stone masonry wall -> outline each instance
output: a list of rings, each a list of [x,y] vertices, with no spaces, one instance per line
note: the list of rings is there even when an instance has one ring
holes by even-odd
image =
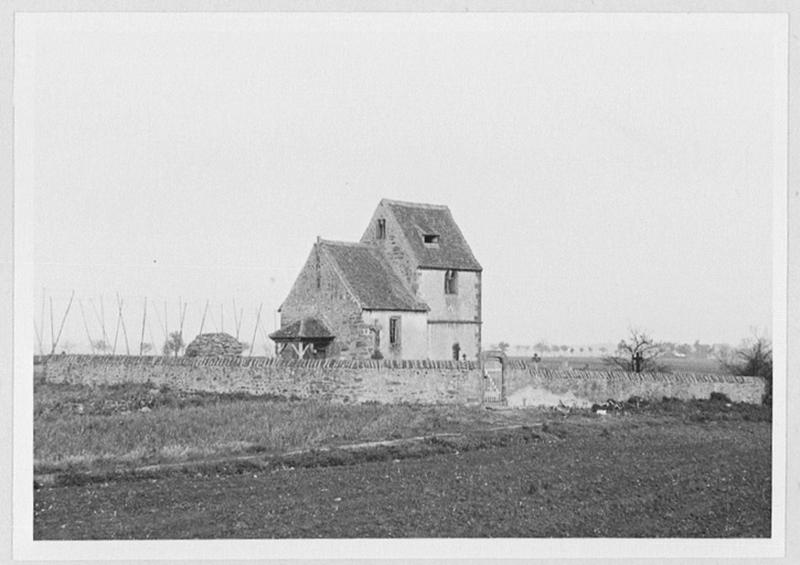
[[[541,369],[523,361],[507,362],[505,375],[508,404],[513,406],[565,404],[585,407],[595,403],[602,403],[608,400],[624,401],[635,395],[650,400],[660,400],[664,397],[684,399],[706,399],[713,391],[725,394],[734,402],[760,403],[765,389],[764,379],[756,377],[691,373],[628,373],[616,371],[562,370]]]
[[[402,227],[391,212],[381,203],[377,208],[359,242],[379,246],[388,259],[389,263],[398,275],[408,286],[416,297],[418,290],[418,272],[416,264],[413,259],[413,253],[403,233]],[[386,229],[385,238],[377,239],[377,221],[380,217],[386,221]]]
[[[199,358],[69,355],[55,355],[36,359],[41,374],[48,382],[96,385],[129,382],[149,382],[155,386],[165,385],[177,389],[216,392],[242,392],[261,395],[271,394],[336,402],[350,402],[475,404],[481,402],[488,379],[484,379],[480,365],[474,361],[330,360],[279,361],[275,359],[241,357]],[[505,373],[507,397],[510,406],[556,405],[560,402],[569,405],[586,406],[611,399],[622,401],[634,396],[657,400],[665,396],[685,399],[710,397],[711,392],[722,392],[735,402],[760,403],[764,390],[764,380],[757,377],[701,374],[640,374],[617,372],[545,370],[519,361],[507,362]]]
[[[175,389],[215,392],[241,392],[260,395],[269,394],[303,398],[316,398],[324,401],[358,403],[372,401],[384,403],[472,404],[481,402],[482,380],[479,366],[473,362],[427,361],[411,361],[307,360],[281,361],[265,358],[178,358],[74,355],[59,355],[42,358],[44,365],[43,377],[49,382],[94,385],[127,382],[149,382],[154,386],[166,385]]]

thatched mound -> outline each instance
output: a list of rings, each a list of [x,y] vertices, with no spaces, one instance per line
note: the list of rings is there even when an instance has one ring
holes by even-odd
[[[185,356],[190,357],[238,356],[243,352],[243,344],[238,341],[231,335],[224,333],[209,333],[199,335],[185,348]]]

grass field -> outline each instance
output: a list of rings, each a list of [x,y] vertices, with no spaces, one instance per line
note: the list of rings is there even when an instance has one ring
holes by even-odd
[[[37,385],[35,417],[37,472],[61,471],[62,482],[37,488],[34,495],[34,533],[36,539],[139,539],[339,537],[760,537],[770,536],[770,415],[769,407],[712,401],[665,401],[600,416],[589,411],[562,412],[542,409],[489,411],[478,408],[422,406],[339,406],[276,399],[155,392],[134,385],[93,389],[61,385]],[[193,460],[199,463],[167,472],[103,476],[104,470],[147,462]],[[413,436],[447,431],[463,434],[352,451],[334,447],[357,441]],[[209,457],[247,452],[255,458],[202,465]],[[312,447],[314,451],[280,456],[278,452]],[[95,477],[79,481],[80,471]]]
[[[381,440],[484,427],[498,421],[497,415],[476,407],[389,405],[367,404],[346,406],[306,400],[295,401],[264,397],[184,392],[133,384],[93,387],[78,385],[48,384],[38,382],[34,389],[34,473],[51,473],[61,471],[99,471],[104,469],[197,460],[251,453],[274,453],[361,441]]]

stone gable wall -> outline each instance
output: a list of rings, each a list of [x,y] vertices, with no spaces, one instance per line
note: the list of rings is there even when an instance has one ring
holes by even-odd
[[[390,265],[411,290],[413,295],[418,296],[418,273],[412,250],[403,232],[402,228],[389,208],[381,204],[376,209],[360,241],[362,243],[372,244],[378,246],[387,258]],[[377,222],[378,218],[386,219],[386,237],[382,239],[377,239]]]
[[[317,288],[317,250],[315,246],[281,308],[281,327],[305,317],[317,317],[327,324],[336,338],[330,346],[327,355],[333,357],[342,357],[350,359],[368,359],[373,354],[373,335],[363,321],[361,308],[346,288],[330,260],[324,252],[319,253],[320,269],[320,289]]]

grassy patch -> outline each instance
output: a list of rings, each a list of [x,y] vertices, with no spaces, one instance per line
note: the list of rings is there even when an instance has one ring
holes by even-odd
[[[769,406],[729,403],[725,398],[703,401],[628,402],[602,416],[587,410],[573,410],[568,417],[550,409],[487,411],[477,407],[375,404],[345,405],[238,394],[191,393],[137,384],[92,387],[88,386],[36,383],[34,393],[34,469],[36,473],[93,474],[97,476],[151,464],[198,462],[250,454],[272,455],[297,450],[317,450],[351,443],[397,439],[440,433],[479,431],[495,426],[545,424],[540,430],[554,438],[564,437],[572,427],[589,426],[609,434],[621,421],[633,419],[633,425],[655,426],[671,420],[695,425],[721,421],[764,422],[772,420]],[[351,460],[351,455],[337,454],[320,458]],[[471,433],[469,442],[483,442],[481,433]],[[429,444],[427,453],[435,452]],[[426,452],[417,446],[409,448]]]
[[[97,471],[118,466],[131,467],[149,464],[188,461],[250,453],[274,453],[293,450],[303,450],[359,441],[372,441],[463,429],[486,424],[487,415],[482,409],[455,406],[385,405],[341,405],[310,401],[289,401],[281,398],[223,394],[189,393],[135,384],[93,387],[72,385],[37,384],[35,388],[34,433],[35,473],[77,470]]]

